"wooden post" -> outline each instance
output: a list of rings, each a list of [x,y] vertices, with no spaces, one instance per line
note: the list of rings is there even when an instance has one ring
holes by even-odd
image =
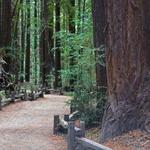
[[[17,92],[13,91],[11,93],[11,100],[14,104],[15,100],[15,93]]]
[[[34,92],[35,91],[31,90],[31,101],[34,100],[35,100]]]
[[[25,88],[24,95],[24,100],[27,101],[28,97],[27,96],[27,92]]]
[[[42,89],[41,91],[40,98],[44,98],[44,90]]]
[[[75,138],[75,127],[73,122],[69,122],[68,127],[68,150],[74,150]]]
[[[68,122],[69,120],[69,115],[64,115],[64,120]]]
[[[84,136],[85,138],[85,122],[84,121],[80,121],[80,126],[83,138]]]
[[[54,117],[54,121],[53,134],[57,134],[59,121],[59,115],[55,115]]]

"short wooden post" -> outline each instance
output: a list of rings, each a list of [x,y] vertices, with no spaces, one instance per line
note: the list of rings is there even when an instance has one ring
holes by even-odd
[[[64,115],[64,120],[68,122],[69,120],[69,115]]]
[[[15,93],[17,92],[13,91],[11,93],[11,100],[14,104],[15,100]]]
[[[0,95],[0,110],[2,110],[2,97]]]
[[[34,100],[35,100],[35,95],[33,90],[31,90],[31,101]]]
[[[73,122],[69,122],[68,127],[68,150],[74,150],[75,138],[75,127]]]
[[[42,88],[41,91],[40,98],[44,98],[44,90]]]
[[[27,96],[27,92],[25,88],[24,95],[24,100],[27,101],[28,97]]]
[[[85,122],[84,121],[80,121],[80,126],[82,134],[82,137],[85,137]]]
[[[53,134],[57,134],[59,121],[59,115],[55,115],[54,117],[54,121]]]

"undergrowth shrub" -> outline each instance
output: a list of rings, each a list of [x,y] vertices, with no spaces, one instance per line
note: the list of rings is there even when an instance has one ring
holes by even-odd
[[[86,125],[91,126],[95,124],[99,124],[102,120],[103,115],[104,111],[104,108],[106,100],[106,94],[105,90],[102,89],[98,90],[97,89],[93,87],[89,88],[76,87],[74,93],[73,97],[69,102],[71,106],[74,111],[77,110],[80,112],[81,118],[81,119],[85,121]]]

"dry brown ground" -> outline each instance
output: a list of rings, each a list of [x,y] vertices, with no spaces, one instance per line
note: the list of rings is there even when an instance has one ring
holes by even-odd
[[[136,130],[137,131],[133,131],[125,134],[121,136],[115,138],[111,140],[104,144],[107,146],[113,149],[114,150],[150,150],[150,134]],[[99,142],[100,130],[99,128],[93,128],[89,130],[88,130],[86,134],[86,135],[88,138],[97,142]]]
[[[138,131],[133,131],[118,137],[111,140],[106,143],[106,145],[112,148],[114,149],[112,150],[150,150],[150,135],[145,132],[143,132],[136,130]]]
[[[0,150],[66,150],[66,142],[64,138],[62,137],[57,136],[53,136],[53,118],[54,114],[66,114],[70,111],[69,110],[65,102],[70,98],[65,96],[47,95],[44,99],[40,99],[36,101],[31,102],[29,101],[12,104],[4,108],[3,109],[0,113]]]

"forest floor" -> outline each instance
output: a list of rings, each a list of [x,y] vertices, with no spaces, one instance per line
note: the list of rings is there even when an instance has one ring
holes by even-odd
[[[104,144],[104,145],[110,147],[108,148],[112,148],[112,150],[150,150],[150,134],[148,134],[148,133],[137,130],[135,131],[133,131],[125,134],[121,136],[115,138],[105,143]],[[86,133],[86,137],[88,137],[88,138],[97,142],[99,142],[100,129],[98,128],[91,128],[93,129],[89,129]]]
[[[45,98],[37,100],[38,101],[28,101],[15,103],[3,108],[3,109],[0,113],[0,150],[66,150],[66,139],[61,136],[54,136],[53,133],[53,121],[54,115],[59,114],[67,114],[69,113],[69,109],[66,104],[66,102],[69,98],[70,97],[62,96],[50,95],[46,95]]]

